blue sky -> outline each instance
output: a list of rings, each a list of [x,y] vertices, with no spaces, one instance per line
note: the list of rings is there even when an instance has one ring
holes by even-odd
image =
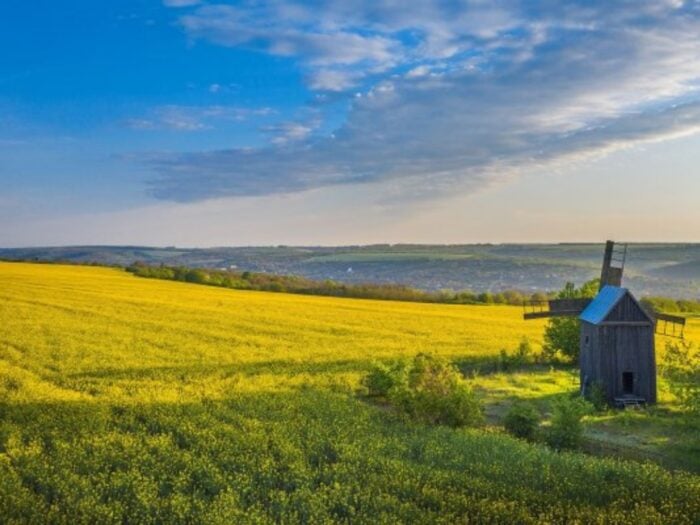
[[[609,237],[631,240],[699,241],[700,201],[700,5],[697,1],[523,2],[361,0],[296,2],[286,0],[237,2],[183,0],[147,1],[46,1],[4,1],[0,11],[0,246],[116,243],[199,246],[254,244],[336,244],[382,242],[512,242],[598,240]]]

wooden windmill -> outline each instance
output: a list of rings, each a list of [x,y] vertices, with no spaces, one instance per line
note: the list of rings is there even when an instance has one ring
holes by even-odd
[[[609,403],[620,406],[656,402],[656,392],[655,333],[682,338],[685,325],[685,318],[656,312],[642,306],[628,289],[621,287],[624,268],[627,256],[627,245],[616,246],[613,241],[607,241],[602,266],[599,292],[594,299],[558,299],[526,304],[525,319],[532,319],[569,316],[578,317],[581,322],[580,351],[580,374],[582,395],[587,395],[594,385],[599,385]]]

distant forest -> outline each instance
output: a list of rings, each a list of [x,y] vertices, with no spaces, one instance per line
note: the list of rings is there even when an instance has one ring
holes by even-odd
[[[516,290],[506,290],[496,293],[465,290],[455,292],[444,290],[435,292],[415,289],[405,285],[368,283],[354,284],[341,283],[331,280],[317,281],[302,277],[228,270],[209,270],[184,267],[150,266],[142,263],[138,263],[125,268],[128,272],[141,277],[170,280],[237,289],[341,297],[454,304],[503,304],[520,306],[529,301],[540,302],[554,297],[557,292],[544,293],[540,292],[529,294]],[[680,313],[700,313],[700,301],[654,297],[647,297],[642,300],[657,311]]]
[[[170,280],[237,289],[341,297],[421,302],[463,304],[496,304],[521,305],[528,300],[544,301],[552,295],[539,292],[528,295],[516,290],[506,290],[498,293],[484,292],[479,293],[467,290],[455,292],[445,290],[439,291],[426,291],[399,284],[363,283],[350,284],[329,280],[319,281],[299,276],[226,270],[210,270],[184,267],[152,266],[138,263],[125,268],[128,272],[141,277]]]
[[[138,262],[148,265],[294,276],[321,282],[330,281],[350,285],[379,284],[398,289],[407,288],[429,292],[429,296],[454,294],[461,290],[473,290],[478,293],[504,294],[508,291],[517,290],[528,297],[534,294],[547,294],[562,288],[566,282],[581,284],[599,276],[604,244],[595,244],[491,244],[469,245],[388,245],[317,247],[229,247],[198,249],[169,247],[163,248],[128,246],[88,246],[0,249],[0,258],[11,260],[90,262],[125,267]],[[657,296],[696,300],[700,299],[700,244],[629,244],[624,283],[639,297]]]

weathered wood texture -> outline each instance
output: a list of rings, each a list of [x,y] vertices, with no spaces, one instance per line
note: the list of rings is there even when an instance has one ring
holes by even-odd
[[[633,395],[644,399],[649,403],[656,403],[656,373],[654,331],[654,323],[641,308],[628,292],[619,302],[600,324],[582,323],[580,347],[581,387],[584,394],[590,393],[590,388],[597,383],[603,387],[607,401],[612,404],[615,398]],[[625,389],[623,378],[624,373],[632,374],[632,388]]]

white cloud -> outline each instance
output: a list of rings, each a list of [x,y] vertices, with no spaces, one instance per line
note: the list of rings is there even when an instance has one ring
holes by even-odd
[[[250,46],[278,56],[298,57],[309,70],[310,83],[314,89],[342,90],[355,84],[357,80],[369,72],[382,72],[395,65],[402,53],[402,43],[395,38],[375,33],[371,34],[351,28],[346,29],[337,23],[325,23],[321,20],[314,20],[315,15],[301,7],[297,10],[285,11],[284,6],[280,4],[265,6],[247,4],[241,7],[222,5],[204,6],[181,18],[181,24],[192,38],[204,38],[225,46]],[[291,17],[283,16],[292,13]]]
[[[420,65],[410,70],[406,75],[409,78],[414,78],[426,76],[430,73],[430,68],[425,65]]]
[[[352,72],[335,69],[322,69],[312,73],[309,77],[309,87],[314,90],[339,92],[344,91],[356,85],[358,76]]]
[[[297,57],[315,90],[340,91],[363,84],[363,96],[354,96],[345,123],[329,137],[322,139],[299,127],[294,141],[281,138],[267,149],[200,152],[150,159],[150,164],[158,173],[151,190],[162,199],[193,200],[232,195],[258,195],[289,192],[337,184],[384,181],[394,184],[399,194],[424,196],[469,191],[517,173],[522,167],[577,161],[642,142],[662,140],[698,131],[700,124],[700,6],[657,1],[552,4],[540,11],[527,2],[505,2],[498,9],[476,1],[463,7],[425,1],[400,10],[387,0],[378,2],[318,2],[311,6],[285,2],[244,4],[240,7],[204,6],[181,20],[189,34],[228,46],[253,46],[267,53]]]
[[[272,135],[271,143],[277,145],[285,145],[301,141],[309,137],[314,130],[319,126],[320,122],[316,120],[307,122],[285,122],[272,126],[265,127],[264,130]]]

